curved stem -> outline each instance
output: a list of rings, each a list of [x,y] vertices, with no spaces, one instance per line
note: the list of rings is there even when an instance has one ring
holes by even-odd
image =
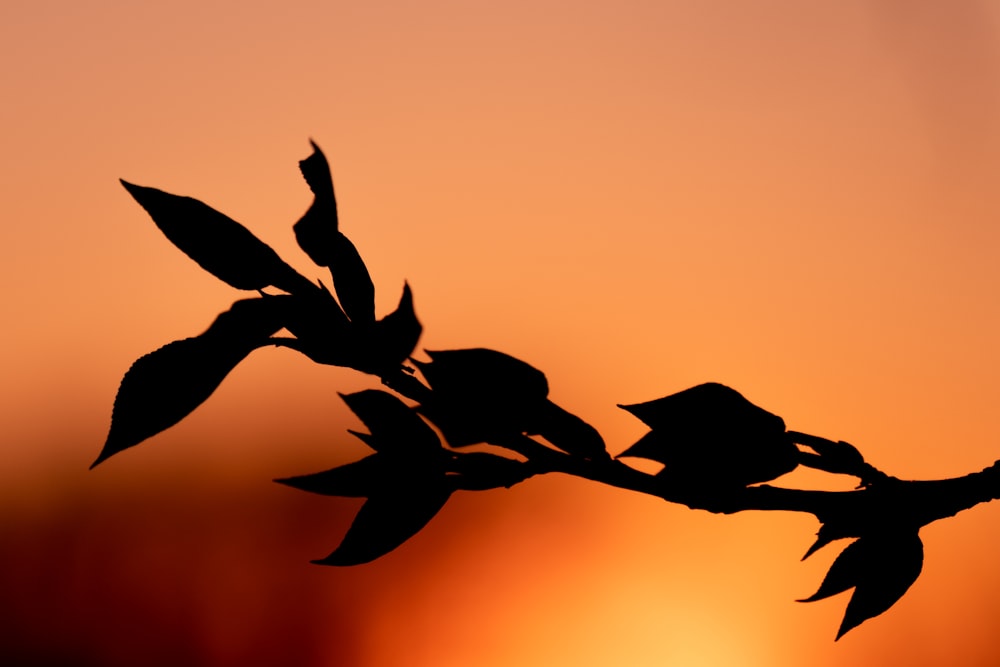
[[[730,514],[743,511],[787,511],[814,514],[821,522],[838,524],[841,537],[859,536],[867,532],[891,526],[907,525],[916,528],[956,514],[978,504],[1000,498],[1000,461],[983,470],[954,478],[934,480],[900,480],[886,475],[866,488],[850,491],[828,491],[793,489],[768,485],[751,486],[722,493],[716,490],[704,493],[677,490],[664,483],[661,478],[632,468],[617,460],[601,461],[586,460],[545,447],[527,435],[494,443],[524,455],[537,468],[536,473],[562,473],[660,498],[666,501],[715,513]]]
[[[841,536],[853,536],[888,525],[903,524],[919,527],[1000,497],[1000,460],[981,471],[950,479],[905,481],[892,477],[867,463],[852,445],[790,430],[789,435],[795,442],[811,448],[816,454],[803,453],[802,463],[832,473],[853,475],[861,478],[865,488],[851,491],[804,490],[763,485],[700,493],[696,491],[673,489],[659,477],[633,468],[615,459],[593,460],[571,455],[546,446],[526,435],[507,438],[490,443],[520,454],[534,467],[535,474],[561,473],[660,498],[666,501],[715,513],[731,514],[743,511],[787,511],[814,514],[821,522],[839,524]],[[385,385],[402,395],[419,402],[427,400],[431,390],[418,379],[400,370],[381,379]]]

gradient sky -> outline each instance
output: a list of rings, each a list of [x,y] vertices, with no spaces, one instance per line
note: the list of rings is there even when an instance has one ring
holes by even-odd
[[[818,584],[836,549],[798,563],[817,526],[809,517],[761,514],[717,517],[566,477],[536,479],[509,491],[457,495],[421,535],[377,563],[344,571],[308,565],[334,548],[358,505],[279,488],[270,478],[324,469],[362,453],[343,430],[358,426],[335,394],[372,385],[354,372],[313,366],[284,349],[257,352],[186,422],[88,473],[106,433],[117,383],[133,359],[170,341],[198,333],[238,296],[172,247],[117,182],[118,177],[202,199],[246,224],[307,275],[315,276],[289,229],[312,200],[296,168],[315,138],[332,162],[344,229],[369,263],[381,314],[393,308],[406,279],[413,288],[427,349],[485,346],[511,353],[546,371],[556,401],[590,420],[618,453],[644,430],[614,404],[650,400],[710,379],[731,385],[799,430],[853,442],[875,465],[902,478],[944,477],[981,469],[1000,457],[997,433],[1000,252],[1000,6],[993,2],[910,0],[703,2],[448,2],[55,2],[7,2],[0,11],[1,261],[6,330],[0,352],[4,460],[0,476],[0,658],[85,665],[236,665],[265,655],[287,666],[577,665],[780,666],[998,664],[995,620],[1000,614],[1000,508],[986,505],[925,529],[925,572],[896,608],[832,643],[846,598],[798,605]]]

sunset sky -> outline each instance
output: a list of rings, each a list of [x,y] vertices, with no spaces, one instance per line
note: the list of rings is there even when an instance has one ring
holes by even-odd
[[[296,246],[291,227],[312,201],[297,166],[314,138],[331,160],[344,230],[368,261],[380,316],[393,309],[407,280],[425,330],[420,349],[490,347],[516,356],[547,372],[553,400],[590,421],[618,454],[646,430],[615,404],[650,400],[707,381],[727,383],[798,430],[853,442],[875,466],[902,478],[943,478],[982,469],[1000,458],[997,406],[1000,401],[1000,3],[971,0],[756,0],[752,2],[466,0],[77,2],[17,0],[0,9],[1,263],[5,309],[0,401],[0,664],[236,666],[262,661],[291,667],[628,666],[726,667],[1000,664],[1000,505],[985,505],[924,529],[924,573],[894,609],[833,642],[848,596],[805,605],[840,547],[832,546],[799,563],[818,526],[811,516],[756,513],[716,516],[565,476],[535,478],[510,490],[457,494],[423,532],[373,564],[342,570],[308,564],[335,548],[359,503],[299,493],[269,480],[333,467],[367,451],[345,431],[361,427],[336,394],[377,385],[354,371],[313,365],[289,350],[260,350],[234,371],[214,396],[180,425],[88,471],[103,443],[118,382],[134,359],[173,340],[197,334],[242,294],[209,275],[169,243],[116,179],[199,198],[243,223],[311,279],[325,277]],[[798,482],[850,489],[849,482],[800,475]]]

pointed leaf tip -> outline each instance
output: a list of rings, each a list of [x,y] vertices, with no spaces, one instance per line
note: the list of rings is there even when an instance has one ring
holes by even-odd
[[[321,472],[276,479],[274,481],[285,486],[312,493],[329,496],[350,497],[366,497],[392,483],[393,477],[391,468],[382,457],[373,454],[364,458]]]
[[[807,550],[800,560],[804,561],[820,549],[830,543],[836,538],[830,535],[824,535],[822,528],[817,535],[817,539],[813,543]]]
[[[345,272],[352,275],[358,273],[359,258],[355,259],[351,256],[357,254],[354,248],[345,249],[340,238],[337,206],[331,171],[327,159],[317,144],[310,138],[310,145],[314,151],[307,157],[299,161],[299,169],[314,197],[312,204],[292,228],[299,246],[317,266],[328,266],[333,270],[339,262],[353,264]],[[343,284],[339,287],[335,284],[335,288],[342,290],[347,289]],[[345,278],[341,275],[340,282],[345,283]],[[336,274],[333,281],[337,282]],[[338,253],[347,257],[340,257]]]

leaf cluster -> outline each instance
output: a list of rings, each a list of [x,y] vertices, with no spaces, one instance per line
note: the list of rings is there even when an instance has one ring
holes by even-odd
[[[413,358],[422,330],[407,283],[395,311],[377,319],[374,284],[359,251],[341,230],[330,167],[321,149],[312,142],[312,153],[298,164],[314,200],[293,228],[298,245],[315,265],[328,271],[333,290],[302,275],[244,226],[200,201],[121,181],[169,240],[205,270],[235,288],[258,293],[235,302],[198,335],[169,343],[135,361],[124,375],[114,403],[109,435],[92,467],[178,423],[208,399],[228,374],[253,351],[265,347],[291,348],[318,363],[350,368],[379,378],[384,387],[340,396],[367,430],[350,432],[373,450],[367,457],[328,470],[278,479],[279,484],[322,495],[364,498],[364,503],[338,546],[317,564],[340,566],[363,564],[387,554],[416,534],[438,513],[456,491],[507,488],[541,473],[561,472],[652,495],[700,509],[723,512],[763,509],[813,512],[821,522],[820,531],[806,557],[835,540],[855,538],[836,559],[816,593],[802,601],[813,602],[854,588],[837,637],[893,606],[916,580],[923,565],[923,546],[917,534],[921,526],[983,500],[970,494],[936,509],[933,501],[903,502],[899,498],[919,498],[915,488],[872,467],[854,445],[785,429],[785,421],[724,384],[706,383],[647,402],[619,405],[651,429],[613,458],[601,434],[586,421],[550,400],[547,376],[528,363],[497,351],[483,348],[425,351],[426,359]],[[776,488],[765,485],[802,465],[859,480],[858,491],[842,494]],[[657,473],[644,473],[623,463],[628,458],[643,458],[663,465]]]
[[[416,316],[411,289],[405,284],[398,308],[381,319],[375,319],[375,294],[370,274],[350,240],[340,231],[329,167],[323,152],[313,143],[313,153],[299,165],[314,195],[314,202],[294,227],[300,247],[322,267],[338,260],[330,271],[337,298],[320,282],[313,283],[278,256],[276,252],[241,224],[199,200],[121,181],[171,242],[208,272],[236,289],[258,291],[259,297],[237,301],[201,334],[166,345],[138,359],[124,376],[115,401],[110,433],[94,465],[178,423],[206,400],[233,368],[257,348],[277,345],[298,351],[317,363],[347,367],[385,378],[399,373],[420,339],[423,328]],[[278,294],[263,292],[267,287],[281,290]],[[275,336],[284,329],[291,336]]]

